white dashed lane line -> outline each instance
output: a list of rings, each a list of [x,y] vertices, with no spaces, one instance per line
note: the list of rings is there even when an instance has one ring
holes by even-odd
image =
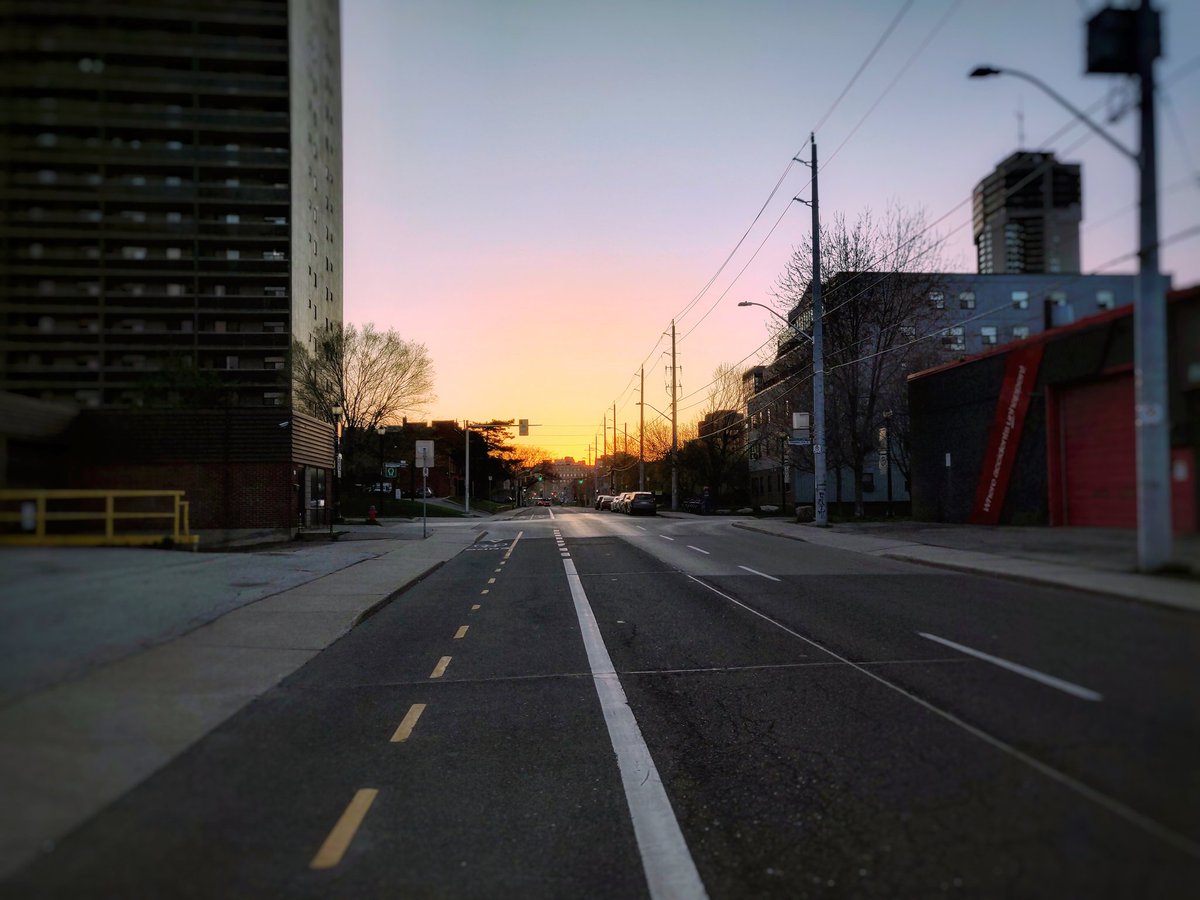
[[[688,545],[687,544],[688,548],[705,555],[712,555],[707,551],[700,548],[692,545]]]
[[[780,583],[781,579],[754,569],[740,564],[738,567],[746,571],[759,576]]]

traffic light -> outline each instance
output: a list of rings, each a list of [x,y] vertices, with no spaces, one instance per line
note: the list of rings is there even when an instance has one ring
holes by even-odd
[[[537,478],[537,479],[539,482],[543,481],[543,476],[539,475]]]
[[[584,479],[583,478],[579,478],[578,481],[579,484],[583,484]]]

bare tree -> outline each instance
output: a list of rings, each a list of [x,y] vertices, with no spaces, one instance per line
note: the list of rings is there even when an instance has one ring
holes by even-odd
[[[681,453],[680,463],[684,471],[684,482],[696,487],[709,487],[714,499],[728,498],[744,489],[746,464],[745,425],[747,390],[741,371],[731,364],[721,364],[714,371],[701,416],[691,427],[696,436],[686,442]]]
[[[837,478],[843,465],[854,473],[855,515],[863,515],[863,479],[867,458],[876,448],[884,411],[896,412],[907,372],[915,370],[915,361],[922,352],[920,337],[936,329],[945,314],[938,273],[943,239],[927,230],[923,211],[891,206],[879,220],[866,209],[852,225],[841,214],[835,216],[831,228],[823,229],[821,262],[826,391],[826,456]],[[776,300],[796,325],[811,335],[812,309],[812,244],[797,248],[777,283]],[[811,346],[799,341],[797,351],[811,371]]]
[[[404,414],[424,410],[435,398],[433,365],[426,348],[422,343],[403,340],[393,328],[381,333],[372,322],[359,327],[353,324],[332,326],[319,332],[311,349],[298,342],[293,342],[292,369],[295,403],[301,409],[325,421],[334,421],[333,407],[340,404],[347,429],[368,433],[380,425],[394,423]]]

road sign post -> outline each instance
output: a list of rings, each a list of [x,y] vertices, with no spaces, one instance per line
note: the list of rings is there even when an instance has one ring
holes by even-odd
[[[422,468],[422,508],[423,538],[427,537],[427,480],[429,468],[433,464],[434,454],[434,442],[430,440],[416,440],[415,445],[415,466]]]

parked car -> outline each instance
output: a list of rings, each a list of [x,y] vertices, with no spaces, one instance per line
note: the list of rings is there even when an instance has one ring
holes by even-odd
[[[624,513],[629,513],[629,502],[633,492],[623,492],[619,495],[614,507],[618,511]]]
[[[552,501],[548,498],[543,498],[536,499],[536,505],[539,506],[549,507],[552,505]]]
[[[656,515],[656,502],[653,494],[649,492],[635,492],[631,494],[626,502],[626,511],[632,515],[641,514]]]
[[[597,497],[596,508],[600,510],[613,510],[613,503],[616,498],[610,495],[600,495]]]

